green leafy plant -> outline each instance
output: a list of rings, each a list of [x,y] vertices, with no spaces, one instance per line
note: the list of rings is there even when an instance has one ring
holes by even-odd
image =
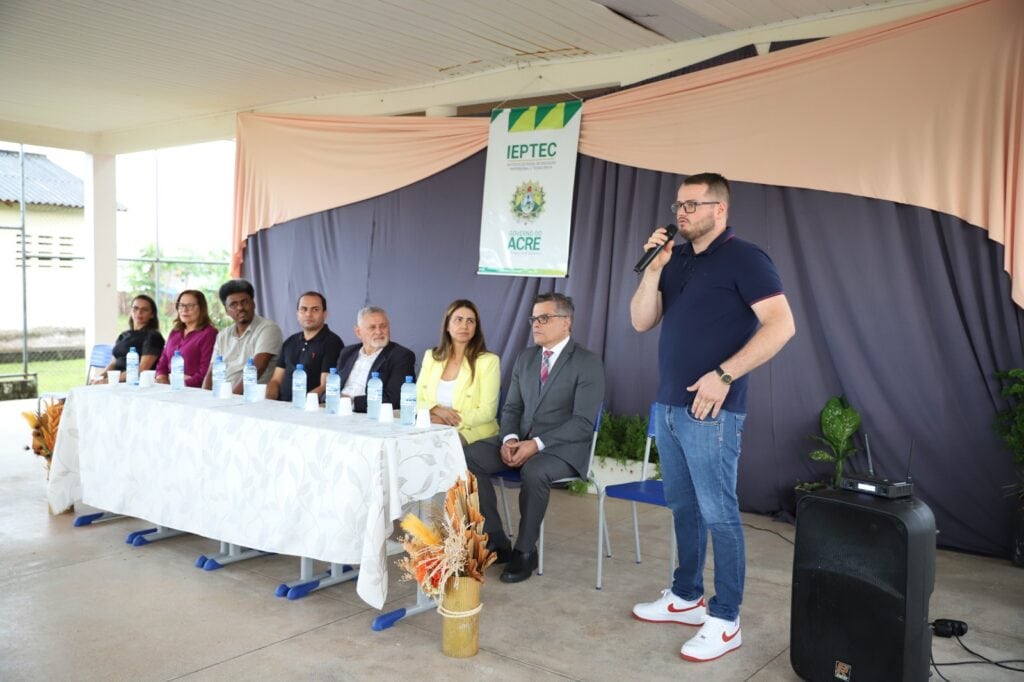
[[[858,450],[853,444],[853,435],[860,429],[861,417],[858,411],[849,405],[844,397],[833,396],[827,402],[820,414],[821,428],[822,435],[811,437],[827,446],[828,449],[817,449],[810,453],[810,458],[815,461],[833,463],[834,471],[831,484],[838,489],[846,460]]]
[[[162,254],[159,268],[156,260],[158,253],[155,244],[148,244],[140,249],[136,259],[125,264],[122,285],[126,286],[121,303],[120,318],[121,328],[126,327],[131,298],[137,294],[145,293],[154,297],[158,304],[161,328],[168,331],[176,314],[174,306],[178,292],[185,289],[196,289],[204,292],[207,299],[210,316],[214,326],[220,330],[232,322],[217,297],[217,293],[221,284],[228,279],[228,253],[222,249],[201,253],[189,250],[176,253],[174,261],[168,254]]]
[[[1020,505],[1024,505],[1024,369],[1016,368],[1004,372],[1000,372],[995,375],[1002,383],[1002,395],[1010,405],[1007,409],[997,412],[995,426],[997,432],[1010,452],[1017,471],[1018,482],[1006,486],[1009,494],[1017,497]]]
[[[609,457],[625,467],[631,461],[642,461],[646,444],[648,421],[647,417],[635,415],[616,415],[604,411],[595,448],[595,456],[604,464]],[[570,493],[581,495],[588,493],[590,485],[588,481],[572,481],[566,485]],[[660,478],[660,466],[656,446],[652,441],[650,463],[655,467],[654,472]]]
[[[1018,509],[1024,511],[1024,469],[1018,469],[1017,474],[1018,481],[1014,483],[1005,485],[1004,488],[1008,497],[1016,497],[1018,501]]]
[[[588,492],[590,485],[589,481],[577,480],[567,483],[567,488],[570,493],[576,495],[584,495]]]
[[[811,492],[829,487],[828,484],[823,481],[806,482],[802,481],[798,481],[794,486],[794,489],[806,492]]]
[[[623,465],[630,461],[642,461],[646,444],[648,421],[647,416],[631,415],[615,415],[604,412],[595,450],[595,455],[604,463],[609,457]],[[653,442],[650,460],[653,463],[659,463],[656,446]]]

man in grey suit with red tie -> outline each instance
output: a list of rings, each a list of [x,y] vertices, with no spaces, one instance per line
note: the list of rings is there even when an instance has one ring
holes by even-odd
[[[537,566],[536,548],[553,481],[574,476],[586,477],[595,420],[603,402],[605,382],[603,363],[598,356],[574,342],[570,336],[574,311],[572,300],[563,294],[549,293],[535,297],[530,323],[535,347],[527,348],[516,359],[502,413],[499,437],[478,441],[465,448],[468,467],[479,479],[479,499],[491,550],[497,551],[499,563],[509,562],[500,579],[504,582],[518,582],[528,579]],[[521,476],[519,533],[513,550],[503,528],[493,486],[489,481],[491,474],[510,468],[519,468]]]

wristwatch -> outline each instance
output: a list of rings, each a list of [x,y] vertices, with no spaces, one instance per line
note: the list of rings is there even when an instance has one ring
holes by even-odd
[[[728,385],[732,383],[733,379],[732,375],[724,370],[721,366],[717,366],[715,370],[722,382]]]

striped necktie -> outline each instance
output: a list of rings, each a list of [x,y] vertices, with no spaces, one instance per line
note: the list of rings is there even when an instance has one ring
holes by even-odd
[[[553,353],[551,350],[543,350],[542,362],[540,372],[540,377],[541,387],[545,384],[548,378],[550,369],[550,358]]]

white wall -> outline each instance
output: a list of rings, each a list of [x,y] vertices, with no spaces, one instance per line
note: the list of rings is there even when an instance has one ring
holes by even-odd
[[[46,327],[84,328],[86,324],[85,312],[93,294],[87,278],[84,247],[85,230],[83,209],[29,205],[26,216],[28,255],[59,256],[59,260],[40,258],[29,258],[27,263],[28,325],[30,329]],[[3,293],[3,304],[0,308],[0,330],[20,330],[22,326],[22,274],[20,255],[20,232],[13,230],[1,230],[0,235],[0,289]],[[14,226],[20,223],[18,206],[0,205],[0,225]]]

